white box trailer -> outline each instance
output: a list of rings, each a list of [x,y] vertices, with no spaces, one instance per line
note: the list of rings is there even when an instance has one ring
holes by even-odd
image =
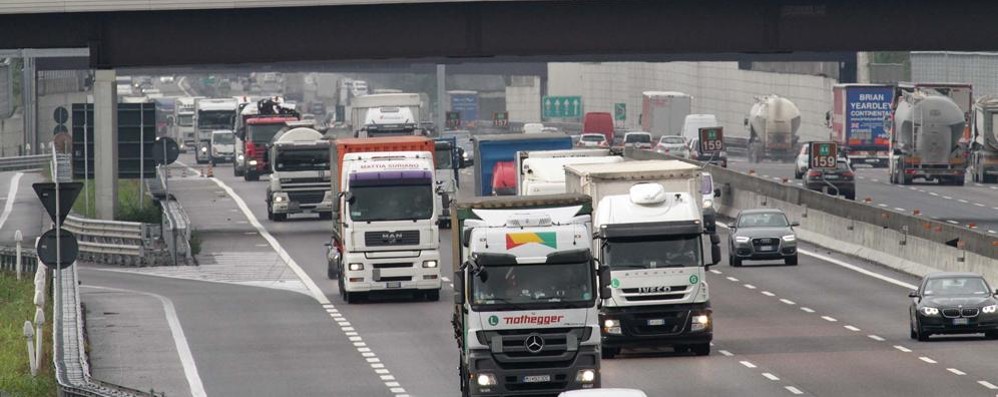
[[[579,193],[591,196],[594,203],[598,203],[604,197],[612,195],[627,195],[634,184],[652,182],[661,184],[666,191],[681,192],[689,192],[698,203],[702,203],[701,185],[702,181],[701,168],[691,164],[676,160],[646,160],[604,164],[581,164],[565,166],[565,187],[567,193]]]
[[[576,164],[597,164],[621,162],[623,157],[611,154],[610,149],[572,149],[568,150],[526,151],[517,151],[516,166],[518,182],[518,195],[524,196],[531,195],[560,194],[565,193],[565,166]]]
[[[350,114],[351,127],[355,132],[363,128],[367,119],[367,113],[369,109],[374,108],[389,107],[408,108],[412,114],[417,120],[412,120],[412,123],[418,125],[421,120],[418,120],[421,111],[422,102],[419,94],[413,93],[391,93],[389,94],[375,94],[358,96],[351,101]]]

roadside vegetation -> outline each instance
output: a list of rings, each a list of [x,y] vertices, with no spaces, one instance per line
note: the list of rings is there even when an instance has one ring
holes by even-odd
[[[52,327],[48,321],[43,327],[45,339],[43,345],[44,353],[41,357],[41,365],[37,376],[31,377],[25,337],[22,333],[24,321],[33,320],[35,309],[33,298],[34,293],[33,274],[28,275],[18,282],[12,274],[0,272],[0,395],[32,397],[48,397],[57,395],[57,385],[52,368]],[[51,302],[46,301],[46,320],[51,320]]]
[[[134,179],[118,179],[118,212],[116,220],[123,221],[151,223],[160,223],[162,214],[160,209],[148,195],[141,197],[139,187],[140,180]],[[74,204],[73,210],[77,213],[90,218],[95,218],[95,183],[89,182]],[[87,200],[85,195],[90,195],[89,206]]]

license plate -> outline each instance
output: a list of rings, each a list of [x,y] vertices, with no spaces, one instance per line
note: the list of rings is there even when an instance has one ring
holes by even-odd
[[[776,248],[773,246],[760,246],[759,249],[759,251],[772,251]]]
[[[836,175],[825,175],[825,179],[838,179],[838,176]]]
[[[966,318],[956,318],[958,319],[953,319],[953,324],[956,325],[968,325],[968,319]]]
[[[533,383],[550,382],[552,376],[548,375],[532,375],[528,376],[523,376],[523,383]]]
[[[399,281],[394,281],[392,282],[387,282],[386,284],[386,288],[392,289],[396,289],[401,287],[401,282]]]
[[[868,163],[877,163],[880,161],[877,159],[866,159],[865,162]]]
[[[647,320],[647,325],[650,326],[661,326],[665,324],[665,320],[663,319],[651,319]]]

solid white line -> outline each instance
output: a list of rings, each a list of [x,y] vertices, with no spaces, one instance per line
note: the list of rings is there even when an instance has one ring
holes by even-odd
[[[906,210],[903,208],[897,207],[894,208],[896,211],[903,212]]]
[[[748,289],[752,289],[753,290],[757,288],[757,287],[751,284],[744,284],[744,287]]]
[[[727,280],[734,282],[738,282],[740,280],[734,277],[729,276],[728,275]]]
[[[850,325],[847,325],[843,327],[849,330],[856,332],[860,331],[860,329],[854,326]]]
[[[161,302],[168,325],[191,392],[192,397],[207,397],[192,354],[178,317],[175,307],[171,300],[163,296],[147,292],[107,287],[88,285],[84,285],[83,288],[88,288],[117,291],[148,296],[156,298]]]
[[[806,312],[808,313],[812,313],[816,312],[814,310],[807,307],[801,307],[801,310]]]
[[[837,259],[805,250],[799,250],[797,252],[849,269],[860,273],[910,290],[914,290],[918,288],[917,286],[877,273],[862,268]]]
[[[11,179],[7,197],[2,214],[0,214],[0,229],[2,229],[9,216],[12,211],[14,203],[19,186],[19,182],[23,174],[20,172],[16,172]]]
[[[741,362],[739,363],[748,368],[756,368],[757,366],[749,361],[739,361]]]
[[[767,372],[768,373],[762,373],[762,377],[763,376],[770,380],[775,381],[779,381],[780,379],[780,378],[772,374]]]
[[[794,305],[797,304],[793,301],[787,299],[781,298],[780,301],[788,305]]]
[[[785,386],[785,389],[792,393],[792,394],[799,395],[803,394],[803,392],[795,387],[791,386]]]
[[[881,342],[885,341],[885,339],[879,336],[875,335],[868,335],[869,338],[874,340],[877,341]]]
[[[730,357],[734,355],[734,354],[726,350],[718,350],[720,351],[718,352],[727,357]]]
[[[998,386],[995,386],[995,385],[983,380],[981,380],[977,382],[977,383],[991,390],[995,390],[998,389]]]
[[[947,368],[947,371],[959,376],[963,376],[967,374],[955,368]]]
[[[902,352],[909,353],[911,352],[911,350],[903,346],[898,345],[894,345],[893,347],[898,350]]]
[[[767,291],[761,291],[761,295],[762,294],[766,296],[773,297],[776,295],[774,293]]]
[[[821,318],[829,322],[837,322],[838,320],[832,317],[828,316],[822,316]]]

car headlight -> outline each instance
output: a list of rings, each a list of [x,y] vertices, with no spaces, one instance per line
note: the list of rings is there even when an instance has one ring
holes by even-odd
[[[986,306],[982,308],[982,312],[984,313],[991,314],[996,313],[997,310],[998,312],[998,305],[989,305],[991,306]]]
[[[792,242],[796,241],[796,239],[795,235],[792,234],[788,235],[782,236],[782,240],[786,242]]]
[[[496,378],[493,374],[489,373],[480,373],[476,378],[478,386],[483,387],[495,386],[497,383]]]
[[[350,263],[348,266],[348,270],[353,271],[360,271],[364,270],[364,265],[361,263]]]
[[[928,316],[934,316],[939,314],[939,310],[937,308],[931,307],[923,307],[921,310],[922,314]]]
[[[577,374],[576,381],[582,383],[593,383],[596,379],[596,371],[593,369],[582,369],[584,370],[579,370]]]
[[[748,243],[750,240],[750,238],[746,236],[736,236],[735,239],[736,242],[741,243]]]
[[[244,155],[240,154],[238,157],[238,161],[242,162],[244,159]]]
[[[438,266],[438,261],[434,260],[425,260],[427,261],[423,261],[422,266],[424,268],[437,268]]]
[[[604,332],[608,334],[616,334],[618,335],[623,333],[620,326],[620,321],[615,319],[606,319],[603,324],[604,328]]]
[[[202,147],[201,150],[201,152],[206,153],[208,149],[206,148],[208,147]]]

